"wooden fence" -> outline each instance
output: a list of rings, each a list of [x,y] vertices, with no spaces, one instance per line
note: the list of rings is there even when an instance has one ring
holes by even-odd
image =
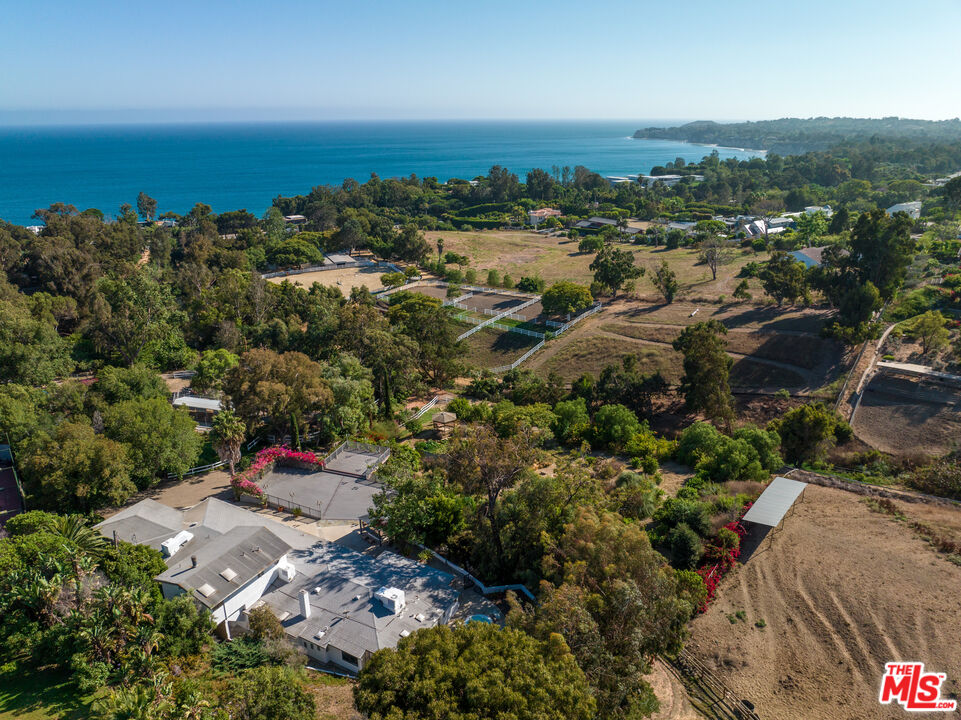
[[[712,720],[760,720],[751,703],[739,697],[735,692],[725,685],[715,673],[685,649],[676,659],[662,658],[666,666],[684,685],[691,703],[697,711]]]

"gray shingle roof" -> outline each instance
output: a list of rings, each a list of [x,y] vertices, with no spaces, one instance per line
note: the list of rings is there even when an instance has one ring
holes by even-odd
[[[453,575],[433,569],[389,551],[383,552],[375,558],[329,543],[319,543],[307,550],[290,552],[288,558],[298,572],[292,582],[277,581],[262,598],[278,617],[288,614],[282,622],[288,635],[309,641],[321,646],[331,645],[358,657],[385,647],[393,647],[407,633],[437,624],[458,598],[458,591],[451,586]],[[406,606],[398,616],[387,610],[373,594],[381,587],[397,587],[405,592]],[[310,618],[303,618],[300,606],[300,590],[308,590],[311,608]]]
[[[223,534],[209,533],[205,530],[194,535],[168,562],[168,569],[155,579],[174,584],[193,594],[196,599],[208,607],[213,608],[238,589],[275,564],[292,548],[269,529],[248,526],[234,528]],[[206,584],[213,588],[213,592],[205,594],[195,591]],[[228,569],[232,571],[229,581],[222,573]],[[192,558],[196,558],[197,566],[193,566]]]

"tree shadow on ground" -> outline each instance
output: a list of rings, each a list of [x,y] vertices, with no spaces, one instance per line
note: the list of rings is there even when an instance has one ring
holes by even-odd
[[[21,718],[34,720],[43,720],[47,718],[57,718],[61,720],[82,720],[90,716],[90,697],[83,697],[68,678],[58,673],[48,671],[36,672],[20,668],[12,672],[6,672],[0,675],[0,717]]]

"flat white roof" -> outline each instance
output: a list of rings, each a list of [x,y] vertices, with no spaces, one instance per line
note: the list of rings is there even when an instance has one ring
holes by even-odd
[[[328,254],[326,257],[329,262],[336,264],[340,264],[354,262],[354,258],[348,255],[342,254]]]
[[[220,412],[221,408],[221,401],[217,399],[192,396],[182,396],[173,400],[173,405],[181,405],[189,408],[215,410]]]
[[[782,477],[775,477],[758,499],[742,519],[748,522],[773,527],[777,527],[783,519],[785,515],[806,487],[807,483],[792,480]]]

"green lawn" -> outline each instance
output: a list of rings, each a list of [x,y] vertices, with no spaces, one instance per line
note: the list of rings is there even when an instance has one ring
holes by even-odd
[[[0,671],[0,720],[78,720],[89,717],[89,707],[93,696],[81,697],[72,683],[58,673],[22,671],[11,666],[4,666]]]

